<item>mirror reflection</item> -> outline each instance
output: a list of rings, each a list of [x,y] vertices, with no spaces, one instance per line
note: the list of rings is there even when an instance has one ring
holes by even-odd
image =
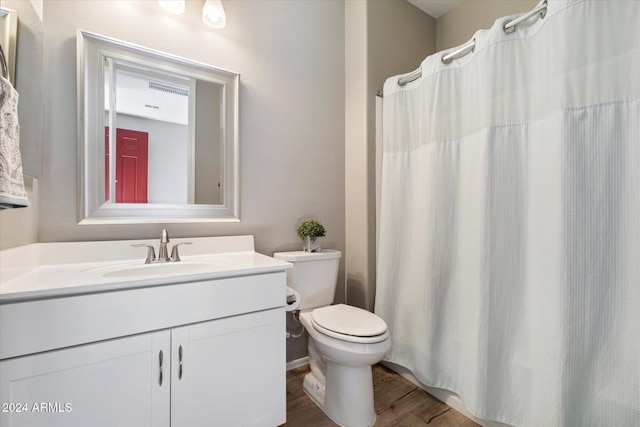
[[[238,75],[203,64],[89,33],[78,31],[79,96],[83,108],[79,110],[80,138],[81,202],[80,223],[104,222],[173,221],[189,220],[210,221],[238,221],[237,117]]]
[[[221,89],[220,85],[179,75],[140,69],[121,61],[105,59],[105,201],[118,203],[221,204],[221,154],[219,137],[220,119]],[[201,120],[193,115],[196,110],[200,116]],[[196,99],[200,101],[196,109]]]

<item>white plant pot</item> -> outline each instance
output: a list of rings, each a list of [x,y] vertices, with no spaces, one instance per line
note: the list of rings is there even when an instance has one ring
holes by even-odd
[[[317,252],[321,250],[321,246],[319,240],[312,241],[310,237],[306,236],[304,240],[303,249],[306,252]]]

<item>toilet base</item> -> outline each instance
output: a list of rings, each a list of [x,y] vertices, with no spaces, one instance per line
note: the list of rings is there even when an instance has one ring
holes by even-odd
[[[306,394],[313,400],[320,409],[323,409],[324,401],[325,401],[326,389],[324,385],[319,382],[311,372],[304,376],[303,385],[303,389]]]
[[[327,416],[342,427],[372,427],[376,420],[374,405],[372,375],[371,366],[355,368],[337,365],[327,361],[326,384],[319,380],[311,372],[304,377],[303,388],[305,392]]]

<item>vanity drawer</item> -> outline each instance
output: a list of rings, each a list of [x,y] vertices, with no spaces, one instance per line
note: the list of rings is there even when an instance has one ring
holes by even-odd
[[[175,284],[31,301],[0,304],[0,359],[14,357],[152,331],[284,306],[285,296],[286,273],[282,271],[272,273]]]

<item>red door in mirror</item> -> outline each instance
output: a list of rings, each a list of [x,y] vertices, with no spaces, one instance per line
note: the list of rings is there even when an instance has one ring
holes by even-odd
[[[116,203],[148,203],[148,133],[124,129],[117,129],[116,136]],[[107,126],[105,129],[105,199],[108,200],[110,195],[109,186],[109,130]]]

